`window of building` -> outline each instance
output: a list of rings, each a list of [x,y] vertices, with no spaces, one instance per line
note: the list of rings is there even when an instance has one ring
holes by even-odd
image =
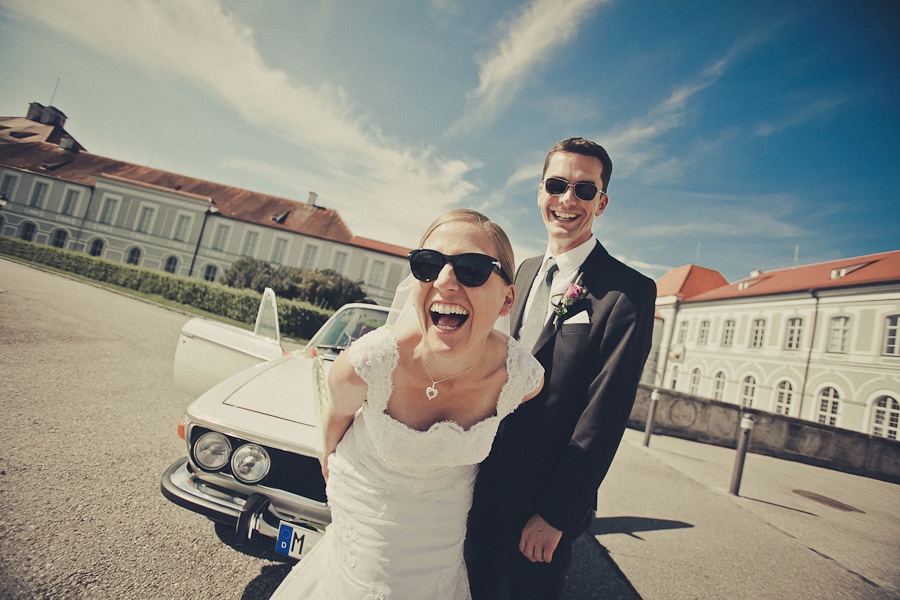
[[[36,182],[32,190],[32,193],[29,202],[29,206],[40,209],[43,208],[49,186],[47,183],[41,182]]]
[[[139,266],[142,254],[140,249],[136,247],[129,248],[126,258],[126,263],[132,265]]]
[[[679,330],[676,343],[680,344],[684,344],[687,338],[689,324],[686,320],[681,322],[679,326]]]
[[[14,192],[17,181],[17,177],[10,174],[4,174],[2,180],[0,183],[0,192],[7,200],[11,201],[13,197]]]
[[[167,258],[164,264],[164,270],[169,273],[174,274],[176,273],[178,266],[178,258],[173,255]]]
[[[50,245],[57,248],[64,248],[68,238],[68,232],[63,229],[57,229],[52,232],[50,240]]]
[[[138,219],[136,226],[136,231],[143,233],[150,233],[154,215],[155,217],[155,207],[145,205],[140,208]]]
[[[372,264],[369,279],[369,284],[377,287],[381,287],[383,283],[386,265],[384,261],[375,260]]]
[[[730,346],[733,344],[735,327],[735,319],[729,319],[724,322],[723,331],[722,342],[722,346]]]
[[[676,389],[679,373],[679,369],[677,365],[673,365],[671,372],[671,376],[670,389],[674,390]]]
[[[776,387],[775,410],[776,414],[790,415],[791,404],[793,399],[793,389],[792,385],[789,381],[785,380],[779,383]]]
[[[35,224],[31,222],[24,222],[20,227],[19,233],[18,237],[24,241],[33,242],[37,229]]]
[[[188,238],[190,226],[192,220],[190,216],[185,214],[179,214],[177,217],[175,227],[172,238],[177,241],[186,242]]]
[[[220,222],[217,226],[212,245],[213,250],[224,251],[230,234],[231,225],[221,224]]]
[[[715,374],[713,381],[713,399],[719,401],[723,399],[726,382],[726,374],[722,371],[720,371]]]
[[[756,380],[752,375],[748,375],[743,379],[741,387],[741,406],[746,407],[752,407],[756,392]]]
[[[765,319],[755,319],[752,324],[751,342],[750,345],[751,348],[762,348],[764,339],[765,327]]]
[[[699,368],[694,368],[691,373],[690,386],[690,394],[697,395],[699,391],[699,387],[701,379],[701,372]]]
[[[4,234],[3,233],[3,229],[5,225],[5,218],[1,213],[0,215],[0,235]]]
[[[841,316],[831,318],[829,330],[828,352],[839,353],[846,353],[848,345],[849,329],[849,324],[850,320],[848,316]]]
[[[885,323],[884,349],[883,354],[888,355],[900,355],[900,330],[900,315],[891,315],[886,318]]]
[[[873,415],[872,434],[876,436],[896,440],[898,439],[898,421],[900,421],[900,403],[897,399],[890,396],[882,396],[875,401]]]
[[[840,398],[836,389],[832,387],[826,387],[818,394],[818,408],[817,421],[820,423],[834,426],[837,424],[837,420],[839,413]]]
[[[102,239],[96,238],[91,241],[88,252],[90,256],[98,257],[102,255],[104,248],[104,243]]]
[[[344,275],[347,265],[348,258],[348,254],[345,252],[336,251],[333,257],[332,264],[332,269],[339,274]]]
[[[273,247],[271,262],[277,264],[283,264],[286,257],[288,244],[288,240],[284,238],[276,238],[274,242]]]
[[[114,198],[105,198],[102,208],[99,221],[104,224],[112,224],[113,222],[118,205],[118,199]]]
[[[698,345],[703,345],[707,344],[710,327],[710,320],[703,320],[700,324],[697,341]]]
[[[243,244],[241,251],[241,255],[247,257],[254,257],[258,243],[259,236],[258,232],[252,231],[247,231],[245,234]]]
[[[68,189],[65,195],[62,208],[62,214],[71,216],[75,214],[77,210],[77,205],[80,198],[80,191],[73,189]]]
[[[304,248],[301,263],[301,268],[310,269],[315,269],[317,265],[318,246],[310,245],[306,245]]]
[[[203,275],[203,279],[207,281],[213,282],[216,280],[218,268],[214,265],[207,265],[204,269]]]
[[[785,341],[785,349],[792,350],[800,349],[800,341],[802,325],[802,318],[791,318],[788,322],[788,326]]]

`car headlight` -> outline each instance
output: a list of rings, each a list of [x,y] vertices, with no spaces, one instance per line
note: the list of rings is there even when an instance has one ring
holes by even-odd
[[[207,432],[197,439],[193,448],[193,455],[196,462],[205,469],[212,470],[216,470],[221,468],[227,464],[231,451],[231,445],[226,436],[216,432]]]
[[[269,470],[271,463],[269,455],[264,448],[256,444],[249,443],[239,447],[234,453],[231,458],[231,467],[233,475],[242,482],[249,483],[256,483],[265,477]]]

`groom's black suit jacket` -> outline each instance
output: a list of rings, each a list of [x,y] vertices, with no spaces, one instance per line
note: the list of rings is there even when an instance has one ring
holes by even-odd
[[[545,370],[545,383],[540,393],[503,421],[492,449],[479,474],[473,511],[491,520],[480,522],[503,527],[505,537],[517,544],[524,522],[536,513],[573,540],[588,524],[587,517],[595,507],[597,489],[608,471],[630,415],[641,373],[651,346],[656,290],[655,282],[610,256],[599,242],[580,268],[587,296],[573,303],[557,328],[550,319],[537,340],[534,353]],[[518,332],[528,291],[542,264],[542,256],[526,260],[516,274],[516,287],[520,292],[511,310],[511,332]],[[575,323],[567,322],[583,311],[587,313],[587,322],[582,314]]]

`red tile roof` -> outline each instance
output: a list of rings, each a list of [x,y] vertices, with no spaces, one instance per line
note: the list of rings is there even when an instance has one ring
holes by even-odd
[[[672,269],[663,275],[657,282],[657,297],[662,297],[675,295],[684,300],[729,284],[724,276],[717,271],[691,264]]]
[[[881,253],[760,273],[752,277],[691,297],[690,302],[740,298],[838,288],[885,283],[900,282],[900,250]]]
[[[0,164],[59,179],[94,187],[98,176],[210,202],[218,209],[221,216],[304,235],[357,246],[375,251],[398,256],[405,256],[409,249],[354,236],[335,210],[234,187],[116,160],[85,152],[69,152],[51,143],[0,143]]]

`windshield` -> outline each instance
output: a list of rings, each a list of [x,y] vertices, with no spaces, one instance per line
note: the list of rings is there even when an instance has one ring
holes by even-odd
[[[310,341],[307,347],[333,350],[338,352],[363,335],[383,325],[387,317],[387,312],[383,309],[358,307],[340,309],[332,318]]]

